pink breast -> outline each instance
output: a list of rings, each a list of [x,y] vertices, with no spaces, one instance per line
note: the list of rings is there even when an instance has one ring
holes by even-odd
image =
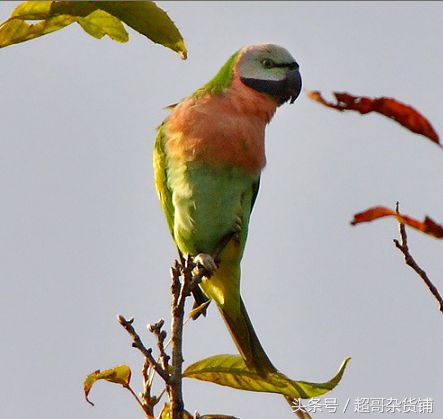
[[[265,127],[272,117],[277,106],[276,101],[271,98],[243,85],[236,75],[231,86],[224,95],[211,95],[198,99],[188,98],[175,108],[168,119],[167,128],[167,139],[166,146],[169,157],[182,160],[199,162],[213,166],[230,167],[238,167],[250,174],[258,174],[266,164],[264,136]]]

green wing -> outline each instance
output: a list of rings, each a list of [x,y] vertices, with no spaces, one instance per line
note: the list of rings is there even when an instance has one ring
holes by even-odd
[[[172,190],[168,187],[167,176],[167,157],[164,148],[165,135],[164,130],[165,121],[159,128],[156,137],[153,156],[153,161],[155,180],[155,185],[156,189],[171,235],[174,236],[173,232],[174,228],[174,207],[172,201]],[[203,293],[200,288],[197,288],[192,291],[195,300],[193,308],[197,308],[209,300]],[[191,317],[195,320],[201,315],[206,316],[207,307]]]
[[[153,162],[156,189],[171,234],[173,235],[174,223],[174,207],[172,201],[172,192],[169,188],[167,183],[167,157],[164,148],[165,133],[164,132],[166,122],[164,122],[158,129],[154,147]]]

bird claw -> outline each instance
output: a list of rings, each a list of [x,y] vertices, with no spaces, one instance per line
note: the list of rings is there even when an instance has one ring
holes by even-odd
[[[210,254],[200,253],[194,257],[194,263],[198,266],[202,267],[206,270],[212,275],[218,267],[213,258]]]
[[[234,233],[235,233],[239,234],[242,230],[242,223],[243,225],[242,218],[239,216],[237,216],[235,221],[233,229]]]

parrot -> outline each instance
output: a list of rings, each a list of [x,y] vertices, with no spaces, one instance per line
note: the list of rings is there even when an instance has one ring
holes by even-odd
[[[196,264],[203,267],[209,274],[204,276],[193,295],[197,303],[213,300],[218,308],[240,354],[248,368],[265,374],[277,371],[259,341],[240,294],[241,262],[247,238],[250,216],[258,193],[261,173],[266,164],[265,147],[265,128],[279,106],[287,102],[293,103],[300,93],[302,85],[298,64],[290,53],[279,45],[266,43],[245,46],[232,55],[211,80],[179,103],[170,107],[170,113],[158,128],[154,147],[153,162],[156,191],[172,237],[180,253],[185,256],[191,256]],[[230,238],[219,254],[218,260],[214,260],[213,254],[224,237]]]

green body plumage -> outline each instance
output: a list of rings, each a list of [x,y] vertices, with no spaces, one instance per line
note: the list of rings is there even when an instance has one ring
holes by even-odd
[[[178,248],[184,255],[212,255],[222,239],[229,234],[236,233],[221,252],[219,266],[209,279],[204,278],[200,286],[206,296],[215,301],[240,353],[249,367],[264,373],[276,370],[265,353],[255,333],[240,295],[240,265],[247,237],[250,215],[258,190],[260,174],[265,164],[264,141],[264,130],[282,99],[256,90],[245,85],[243,78],[250,84],[254,84],[259,76],[268,75],[273,90],[278,85],[286,101],[293,93],[286,88],[286,74],[293,65],[293,59],[288,52],[280,47],[267,44],[245,48],[234,54],[219,71],[213,79],[172,109],[171,114],[159,128],[154,149],[154,166],[157,192],[171,233]],[[276,60],[275,70],[263,69],[264,58]],[[259,80],[261,86],[268,89],[263,80]]]

